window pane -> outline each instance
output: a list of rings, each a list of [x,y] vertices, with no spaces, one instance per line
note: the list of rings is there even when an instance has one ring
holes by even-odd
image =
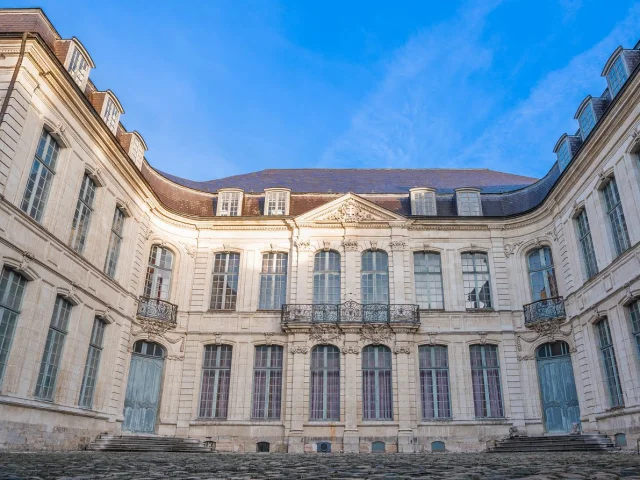
[[[495,345],[471,345],[470,350],[474,407],[476,417],[504,417],[502,401],[498,349]]]
[[[232,347],[225,345],[207,345],[204,354],[199,417],[212,418],[227,418],[230,379],[232,352]]]
[[[214,256],[214,260],[212,280],[212,294],[210,308],[216,310],[235,310],[236,306],[240,256],[238,253],[219,253]]]
[[[613,98],[618,93],[624,84],[627,79],[627,74],[625,66],[623,62],[623,57],[621,53],[613,63],[607,76],[607,81]]]
[[[280,309],[282,305],[286,300],[287,264],[288,254],[280,253],[268,253],[263,255],[262,270],[260,281],[260,286],[259,309],[266,310],[271,310]]]
[[[310,418],[313,420],[339,420],[340,416],[340,352],[336,346],[322,345],[314,347],[311,354],[311,369]]]
[[[441,346],[421,346],[419,350],[420,374],[422,405],[422,419],[447,418],[451,416],[450,405],[448,361],[447,356],[447,347]]]
[[[610,406],[613,407],[621,406],[624,404],[617,363],[613,342],[609,326],[608,320],[604,319],[599,322],[596,326],[599,346],[601,353],[602,363],[604,376],[609,396]]]
[[[106,259],[105,260],[104,272],[109,276],[113,278],[115,274],[121,246],[123,238],[124,221],[125,217],[124,213],[120,208],[116,208],[112,222],[112,226]]]
[[[314,262],[313,289],[313,304],[336,304],[340,303],[340,287],[340,254],[333,251],[328,251],[324,252],[319,252],[315,255]]]
[[[173,259],[173,254],[167,249],[156,245],[152,245],[150,252],[145,284],[144,295],[151,298],[156,298],[162,300],[168,300],[169,298]]]
[[[422,309],[444,309],[442,274],[440,254],[436,253],[416,252],[414,255],[414,268],[416,295],[417,302]]]
[[[582,259],[585,271],[586,278],[588,279],[598,273],[598,270],[596,258],[590,230],[589,222],[586,211],[584,209],[579,215],[576,220],[577,227]]]
[[[389,303],[388,257],[386,252],[377,250],[375,251],[369,250],[364,252],[361,257],[361,289],[362,303],[367,304],[373,304],[378,303],[385,304]]]
[[[582,138],[584,141],[594,127],[596,122],[592,104],[590,101],[584,108],[578,119]]]
[[[1,385],[5,371],[12,342],[21,307],[26,282],[25,278],[9,269],[4,266],[0,280],[0,385]]]
[[[630,247],[630,242],[625,219],[617,186],[615,179],[611,179],[604,189],[603,193],[605,201],[606,210],[609,221],[610,231],[612,236],[616,254],[620,255]]]
[[[558,296],[557,284],[556,283],[551,251],[549,247],[545,247],[532,251],[528,256],[528,263],[530,282],[532,293],[532,298],[534,302],[540,300]]]
[[[363,349],[362,354],[363,416],[364,420],[393,420],[392,401],[392,384],[391,351],[387,346],[377,346],[369,345]]]
[[[462,257],[463,283],[465,298],[465,306],[469,309],[488,309],[492,308],[489,267],[488,262],[488,256],[483,253],[464,253]]]
[[[95,388],[103,345],[103,341],[106,322],[99,318],[95,318],[91,335],[87,357],[84,370],[79,402],[79,406],[83,408],[92,408]]]
[[[92,213],[96,186],[92,179],[85,173],[82,184],[74,216],[69,243],[74,250],[79,253],[83,252],[87,237]]]
[[[36,153],[28,179],[27,184],[21,204],[21,209],[39,223],[42,219],[45,205],[47,201],[50,188],[55,171],[59,149],[59,145],[47,131],[43,130],[41,135]]]
[[[283,351],[281,346],[257,346],[255,352],[252,418],[279,419],[281,408],[282,370]]]

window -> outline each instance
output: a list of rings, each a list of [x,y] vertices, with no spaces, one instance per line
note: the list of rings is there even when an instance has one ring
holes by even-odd
[[[206,345],[204,351],[202,379],[199,416],[205,418],[227,418],[232,354],[232,347],[227,345]]]
[[[571,152],[569,142],[568,140],[564,140],[557,151],[557,158],[560,171],[563,171],[571,161]]]
[[[260,279],[260,286],[259,309],[264,310],[273,310],[280,309],[282,305],[286,300],[287,264],[288,256],[284,253],[267,253],[263,255],[262,266],[262,271]]]
[[[237,192],[220,192],[218,196],[218,216],[236,216],[240,215],[240,208],[241,192]]]
[[[414,252],[414,269],[416,296],[417,302],[422,309],[444,309],[443,294],[443,286],[441,262],[441,258],[439,253],[425,252]]]
[[[101,355],[103,348],[103,340],[106,324],[104,320],[96,317],[94,320],[85,366],[79,400],[79,406],[83,408],[92,408],[93,404],[93,399],[97,378]]]
[[[3,267],[0,279],[0,384],[2,383],[15,330],[17,321],[20,313],[24,291],[26,284],[26,279],[9,268]]]
[[[617,57],[617,58],[613,63],[606,77],[608,83],[612,98],[618,93],[624,84],[628,77],[622,54]]]
[[[333,251],[324,251],[316,253],[314,260],[313,285],[313,304],[339,304],[341,299],[341,276],[340,253]]]
[[[254,364],[254,377],[252,418],[275,419],[279,419],[281,410],[282,369],[283,367],[283,349],[279,346],[265,346],[256,346]]]
[[[437,213],[436,209],[435,192],[425,189],[410,189],[411,205],[411,211],[412,215],[416,215],[435,216]]]
[[[94,181],[90,178],[88,174],[85,174],[83,179],[79,196],[73,220],[72,228],[69,243],[72,249],[79,253],[83,252],[87,237],[92,213],[96,187]]]
[[[35,396],[43,400],[52,401],[58,372],[68,327],[69,319],[72,307],[71,303],[58,295],[56,300],[46,341],[35,392]]]
[[[498,350],[497,346],[491,345],[470,345],[473,395],[475,412],[475,416],[481,418],[492,418],[504,416],[502,401]]]
[[[388,347],[381,345],[369,345],[364,348],[362,352],[362,376],[363,398],[363,420],[393,420],[392,403],[392,368],[391,351]]]
[[[21,205],[21,209],[36,221],[41,222],[45,205],[47,201],[50,188],[55,171],[60,148],[58,144],[46,130],[43,130],[38,144]]]
[[[236,306],[238,283],[238,277],[240,257],[239,253],[217,253],[214,257],[212,285],[212,294],[210,306],[211,310],[235,310]]]
[[[555,276],[551,250],[548,246],[534,250],[528,254],[528,265],[532,298],[534,302],[540,300],[551,298],[558,296],[558,291]]]
[[[602,365],[609,397],[609,402],[611,407],[618,407],[624,404],[616,357],[611,334],[609,326],[608,319],[602,319],[596,326],[599,347],[601,351]]]
[[[108,276],[113,278],[115,274],[121,246],[123,238],[123,231],[125,216],[124,211],[120,208],[116,207],[113,218],[107,255],[105,260],[104,271]]]
[[[287,199],[289,192],[282,190],[277,190],[273,191],[269,191],[265,192],[265,215],[286,215]]]
[[[465,305],[467,309],[489,309],[493,308],[491,299],[490,278],[488,259],[487,254],[481,253],[466,253],[462,255],[463,282],[465,299]]]
[[[362,300],[363,304],[389,304],[388,257],[387,252],[376,250],[368,250],[362,253],[361,278]]]
[[[173,260],[173,254],[167,249],[158,245],[151,246],[145,283],[144,296],[151,298],[156,298],[165,301],[169,299]]]
[[[310,420],[340,420],[340,352],[337,347],[328,345],[320,345],[313,348],[311,355],[311,369]]]
[[[131,138],[130,150],[129,151],[131,159],[137,164],[141,165],[144,157],[144,147],[141,141],[134,134]]]
[[[451,414],[449,384],[448,353],[446,346],[419,346],[419,361],[420,381],[422,404],[422,419],[450,418]]]
[[[583,109],[581,113],[578,118],[582,139],[585,140],[594,127],[596,122],[595,115],[593,108],[593,105],[590,101]]]
[[[632,331],[635,338],[636,345],[638,349],[638,353],[640,354],[640,300],[636,300],[629,305],[629,312],[631,321]]]
[[[586,278],[589,279],[598,273],[597,263],[592,239],[590,229],[589,222],[586,210],[582,210],[576,218],[581,254]]]
[[[133,352],[137,354],[151,357],[164,358],[165,354],[165,350],[161,345],[156,343],[143,340],[140,340],[134,343]]]
[[[114,101],[110,98],[107,98],[106,106],[104,112],[104,120],[108,127],[112,132],[115,132],[119,120],[120,112]]]
[[[480,193],[476,191],[460,191],[456,192],[458,215],[463,216],[481,216],[481,206]]]
[[[611,178],[603,190],[607,215],[609,220],[610,231],[613,239],[616,255],[620,255],[630,247],[630,243],[624,214],[615,178]]]
[[[88,64],[84,57],[80,52],[78,48],[74,48],[74,50],[70,61],[68,70],[71,76],[78,85],[82,85],[83,84],[89,69]]]

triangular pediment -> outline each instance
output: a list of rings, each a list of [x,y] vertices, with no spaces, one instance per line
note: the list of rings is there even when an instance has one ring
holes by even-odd
[[[406,219],[404,217],[388,210],[353,193],[350,193],[297,217],[297,221],[328,223],[359,223],[378,222],[401,221]]]

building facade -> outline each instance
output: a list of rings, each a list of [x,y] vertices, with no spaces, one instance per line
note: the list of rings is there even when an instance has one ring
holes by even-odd
[[[0,449],[78,449],[104,431],[197,437],[212,442],[219,451],[366,452],[478,451],[511,433],[526,435],[601,431],[632,447],[640,436],[640,85],[638,48],[616,49],[603,69],[605,93],[584,99],[576,114],[578,132],[560,137],[554,149],[557,157],[548,174],[539,180],[487,170],[269,170],[206,182],[192,182],[154,170],[145,159],[146,144],[139,132],[126,130],[119,118],[125,111],[112,90],[100,91],[89,78],[94,61],[77,38],[62,39],[40,9],[0,11]]]

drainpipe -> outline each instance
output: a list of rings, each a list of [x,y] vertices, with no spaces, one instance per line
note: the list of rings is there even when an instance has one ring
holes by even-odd
[[[28,32],[24,32],[22,37],[22,41],[20,50],[17,62],[11,79],[9,83],[6,95],[3,101],[2,107],[0,109],[0,127],[4,120],[5,115],[8,108],[9,101],[13,92],[17,78],[24,56],[27,38],[30,34]]]

